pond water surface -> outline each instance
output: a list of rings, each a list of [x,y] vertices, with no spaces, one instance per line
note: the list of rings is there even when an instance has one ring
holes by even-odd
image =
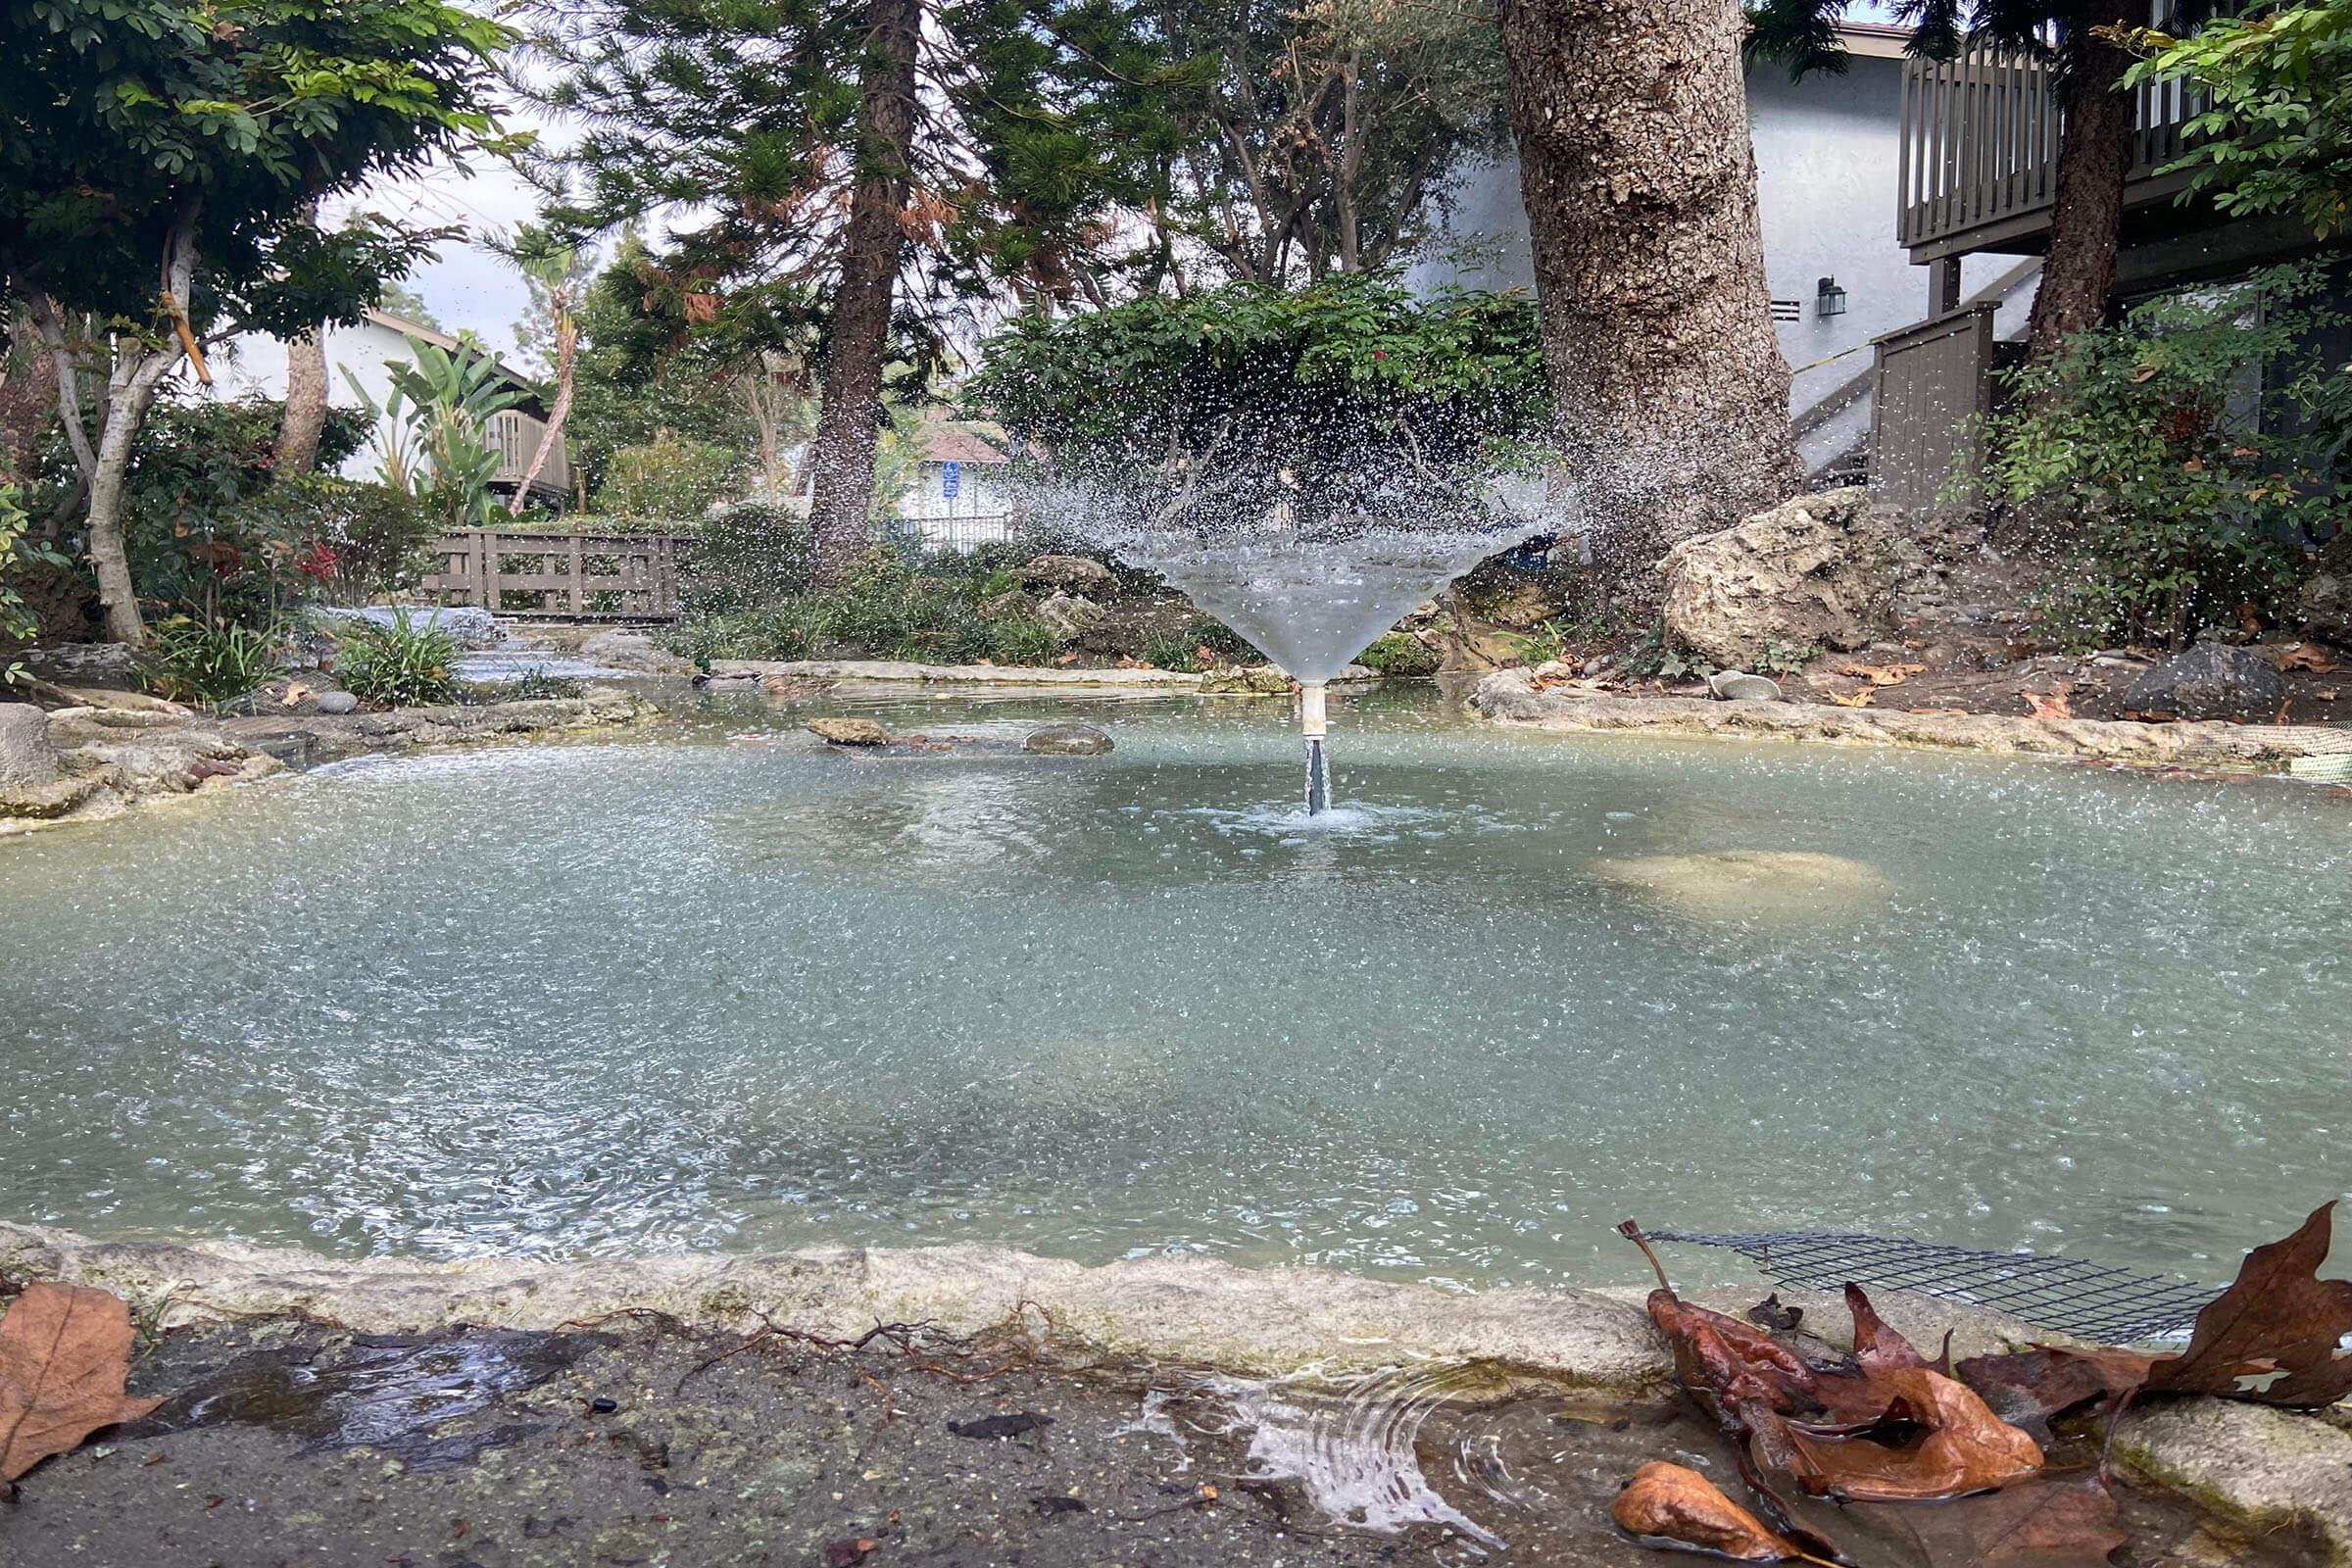
[[[2176,782],[2020,760],[1487,730],[1427,694],[1348,700],[1334,715],[1342,811],[1311,825],[1294,808],[1298,745],[1278,702],[896,699],[863,708],[894,726],[1019,735],[1036,722],[1088,718],[1117,737],[1110,757],[858,759],[824,750],[763,697],[717,700],[653,737],[368,760],[100,826],[0,842],[1,1216],[111,1234],[225,1234],[350,1254],[549,1254],[987,1240],[1090,1261],[1166,1250],[1465,1284],[1643,1279],[1612,1225],[1858,1230],[2085,1254],[2224,1281],[2240,1253],[2352,1183],[2352,808],[2286,784]],[[1838,858],[1711,865],[1722,851]]]

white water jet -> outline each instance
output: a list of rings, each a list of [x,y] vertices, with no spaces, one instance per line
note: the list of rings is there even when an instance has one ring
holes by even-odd
[[[1416,525],[1356,517],[1326,518],[1306,526],[1287,505],[1256,521],[1227,527],[1104,520],[1105,507],[1069,504],[1060,510],[1080,534],[1129,564],[1156,571],[1182,589],[1194,604],[1247,639],[1300,687],[1299,722],[1306,753],[1306,806],[1316,815],[1329,808],[1325,687],[1376,639],[1481,561],[1560,526],[1557,518],[1525,515],[1492,493],[1442,523]]]

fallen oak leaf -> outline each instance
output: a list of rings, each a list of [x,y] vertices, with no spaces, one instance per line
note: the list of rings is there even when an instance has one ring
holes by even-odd
[[[2298,670],[2321,674],[2332,672],[2339,667],[2335,662],[2328,658],[2325,652],[2308,643],[2301,643],[2284,653],[2278,661],[2275,667],[2282,672]]]
[[[2101,1348],[2036,1347],[2021,1352],[1964,1358],[1955,1369],[1956,1374],[2005,1420],[2022,1427],[2041,1426],[2082,1404],[2101,1398],[2119,1399],[2143,1386],[2155,1357],[2128,1349]]]
[[[1650,1461],[1641,1466],[1612,1502],[1610,1516],[1620,1527],[1646,1545],[1669,1544],[1708,1552],[1741,1562],[1826,1562],[1766,1526],[1694,1469],[1664,1461]]]
[[[1831,692],[1825,694],[1830,704],[1847,708],[1861,708],[1871,706],[1875,698],[1876,688],[1867,686],[1851,694],[1842,694]]]
[[[1895,1396],[1879,1430],[1823,1435],[1788,1421],[1761,1457],[1788,1471],[1806,1493],[1857,1501],[1919,1501],[1954,1497],[1997,1488],[2038,1471],[2044,1458],[2033,1437],[2003,1421],[1964,1385],[1922,1364],[1872,1380]],[[1898,1447],[1878,1439],[1916,1426],[1928,1429],[1925,1438]]]
[[[39,1281],[25,1289],[0,1318],[0,1484],[12,1483],[45,1458],[72,1450],[96,1430],[146,1415],[163,1400],[127,1396],[124,1388],[133,1341],[127,1305],[106,1290]]]
[[[1803,1308],[1781,1303],[1776,1291],[1748,1309],[1745,1315],[1749,1321],[1767,1330],[1784,1332],[1794,1331],[1799,1325],[1803,1316]]]
[[[1917,662],[1875,665],[1858,662],[1849,662],[1841,667],[1839,672],[1847,676],[1865,678],[1874,689],[1904,684],[1910,677],[1924,672],[1926,664]]]
[[[2062,719],[2073,717],[2070,699],[2072,688],[2071,682],[2060,682],[2054,691],[2047,693],[2020,692],[2029,709],[2029,717]]]
[[[2317,1271],[2329,1254],[2333,1200],[2315,1209],[2292,1235],[2250,1250],[2231,1286],[2198,1313],[2186,1349],[2152,1363],[2146,1385],[2149,1392],[2208,1394],[2298,1408],[2321,1408],[2352,1393],[2352,1357],[2338,1353],[2339,1341],[2352,1332],[2352,1281],[2319,1279]]]

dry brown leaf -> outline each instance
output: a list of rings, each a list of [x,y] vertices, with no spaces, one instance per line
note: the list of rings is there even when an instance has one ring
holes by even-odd
[[[1930,1364],[1904,1337],[1884,1323],[1860,1287],[1849,1283],[1843,1288],[1844,1298],[1853,1321],[1852,1343],[1856,1357],[1865,1375],[1877,1377],[1895,1372],[1925,1367]]]
[[[1842,694],[1832,692],[1825,694],[1829,702],[1838,706],[1849,708],[1861,708],[1871,706],[1875,699],[1876,687],[1865,687],[1851,694]]]
[[[46,1457],[72,1450],[96,1430],[145,1415],[162,1400],[126,1396],[124,1390],[133,1339],[127,1306],[108,1291],[41,1281],[26,1288],[0,1319],[0,1483],[13,1482]]]
[[[294,706],[310,694],[311,689],[303,683],[290,683],[281,701],[282,706]]]
[[[1059,655],[1054,662],[1057,666],[1065,666],[1073,664],[1077,662],[1080,656],[1077,651],[1073,650]]]
[[[1741,1507],[1699,1472],[1670,1462],[1654,1461],[1642,1465],[1611,1504],[1611,1517],[1622,1529],[1645,1542],[1671,1543],[1743,1562],[1818,1561]]]
[[[2308,643],[2302,643],[2289,650],[2278,659],[2276,667],[2282,672],[2300,670],[2323,674],[2331,672],[2340,666],[2323,651]]]
[[[2202,1393],[2300,1408],[2320,1408],[2352,1393],[2352,1357],[2338,1353],[2338,1343],[2352,1331],[2352,1281],[2321,1280],[2316,1274],[2330,1250],[2332,1200],[2316,1208],[2292,1236],[2249,1251],[2233,1284],[2198,1314],[2188,1346],[2180,1355],[2158,1359],[2151,1367],[2146,1387],[2153,1392]]]
[[[2059,719],[2073,717],[2070,701],[2072,684],[2062,682],[2051,693],[2027,692],[2020,693],[2029,708],[2029,715],[2034,717]]]
[[[1778,1432],[1759,1431],[1755,1451],[1761,1461],[1790,1473],[1806,1493],[1850,1500],[1906,1501],[1946,1498],[1991,1490],[2032,1474],[2043,1464],[2041,1451],[2031,1436],[2001,1420],[1969,1388],[1923,1365],[1871,1380],[1895,1397],[1886,1412],[1886,1428],[1926,1427],[1927,1435],[1916,1443],[1897,1447],[1866,1434],[1822,1436],[1783,1421]]]
[[[1872,687],[1881,688],[1903,684],[1911,677],[1925,671],[1925,664],[1916,662],[1877,665],[1850,662],[1840,668],[1842,674],[1866,679]]]
[[[2038,1347],[2021,1352],[1966,1358],[1957,1365],[1954,1372],[2006,1421],[2019,1426],[2036,1426],[2093,1399],[2118,1397],[2139,1388],[2145,1381],[2154,1357],[2127,1349],[2096,1348]]]

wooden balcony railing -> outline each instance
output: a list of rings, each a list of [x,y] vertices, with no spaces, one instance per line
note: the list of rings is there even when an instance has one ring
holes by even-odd
[[[1899,110],[1898,239],[1917,264],[1975,251],[2029,253],[2043,249],[2055,191],[2061,117],[2048,67],[2025,52],[1979,41],[1950,62],[1905,60]],[[2134,153],[2125,195],[2127,209],[2173,198],[2185,177],[2158,173],[2182,151],[2181,127],[2202,106],[2180,84],[2152,84],[2136,89]]]
[[[546,422],[519,410],[509,409],[490,416],[486,434],[500,452],[500,464],[490,482],[509,487],[519,484],[546,436]],[[560,439],[534,481],[533,489],[561,497],[569,491],[570,479],[564,443]]]

